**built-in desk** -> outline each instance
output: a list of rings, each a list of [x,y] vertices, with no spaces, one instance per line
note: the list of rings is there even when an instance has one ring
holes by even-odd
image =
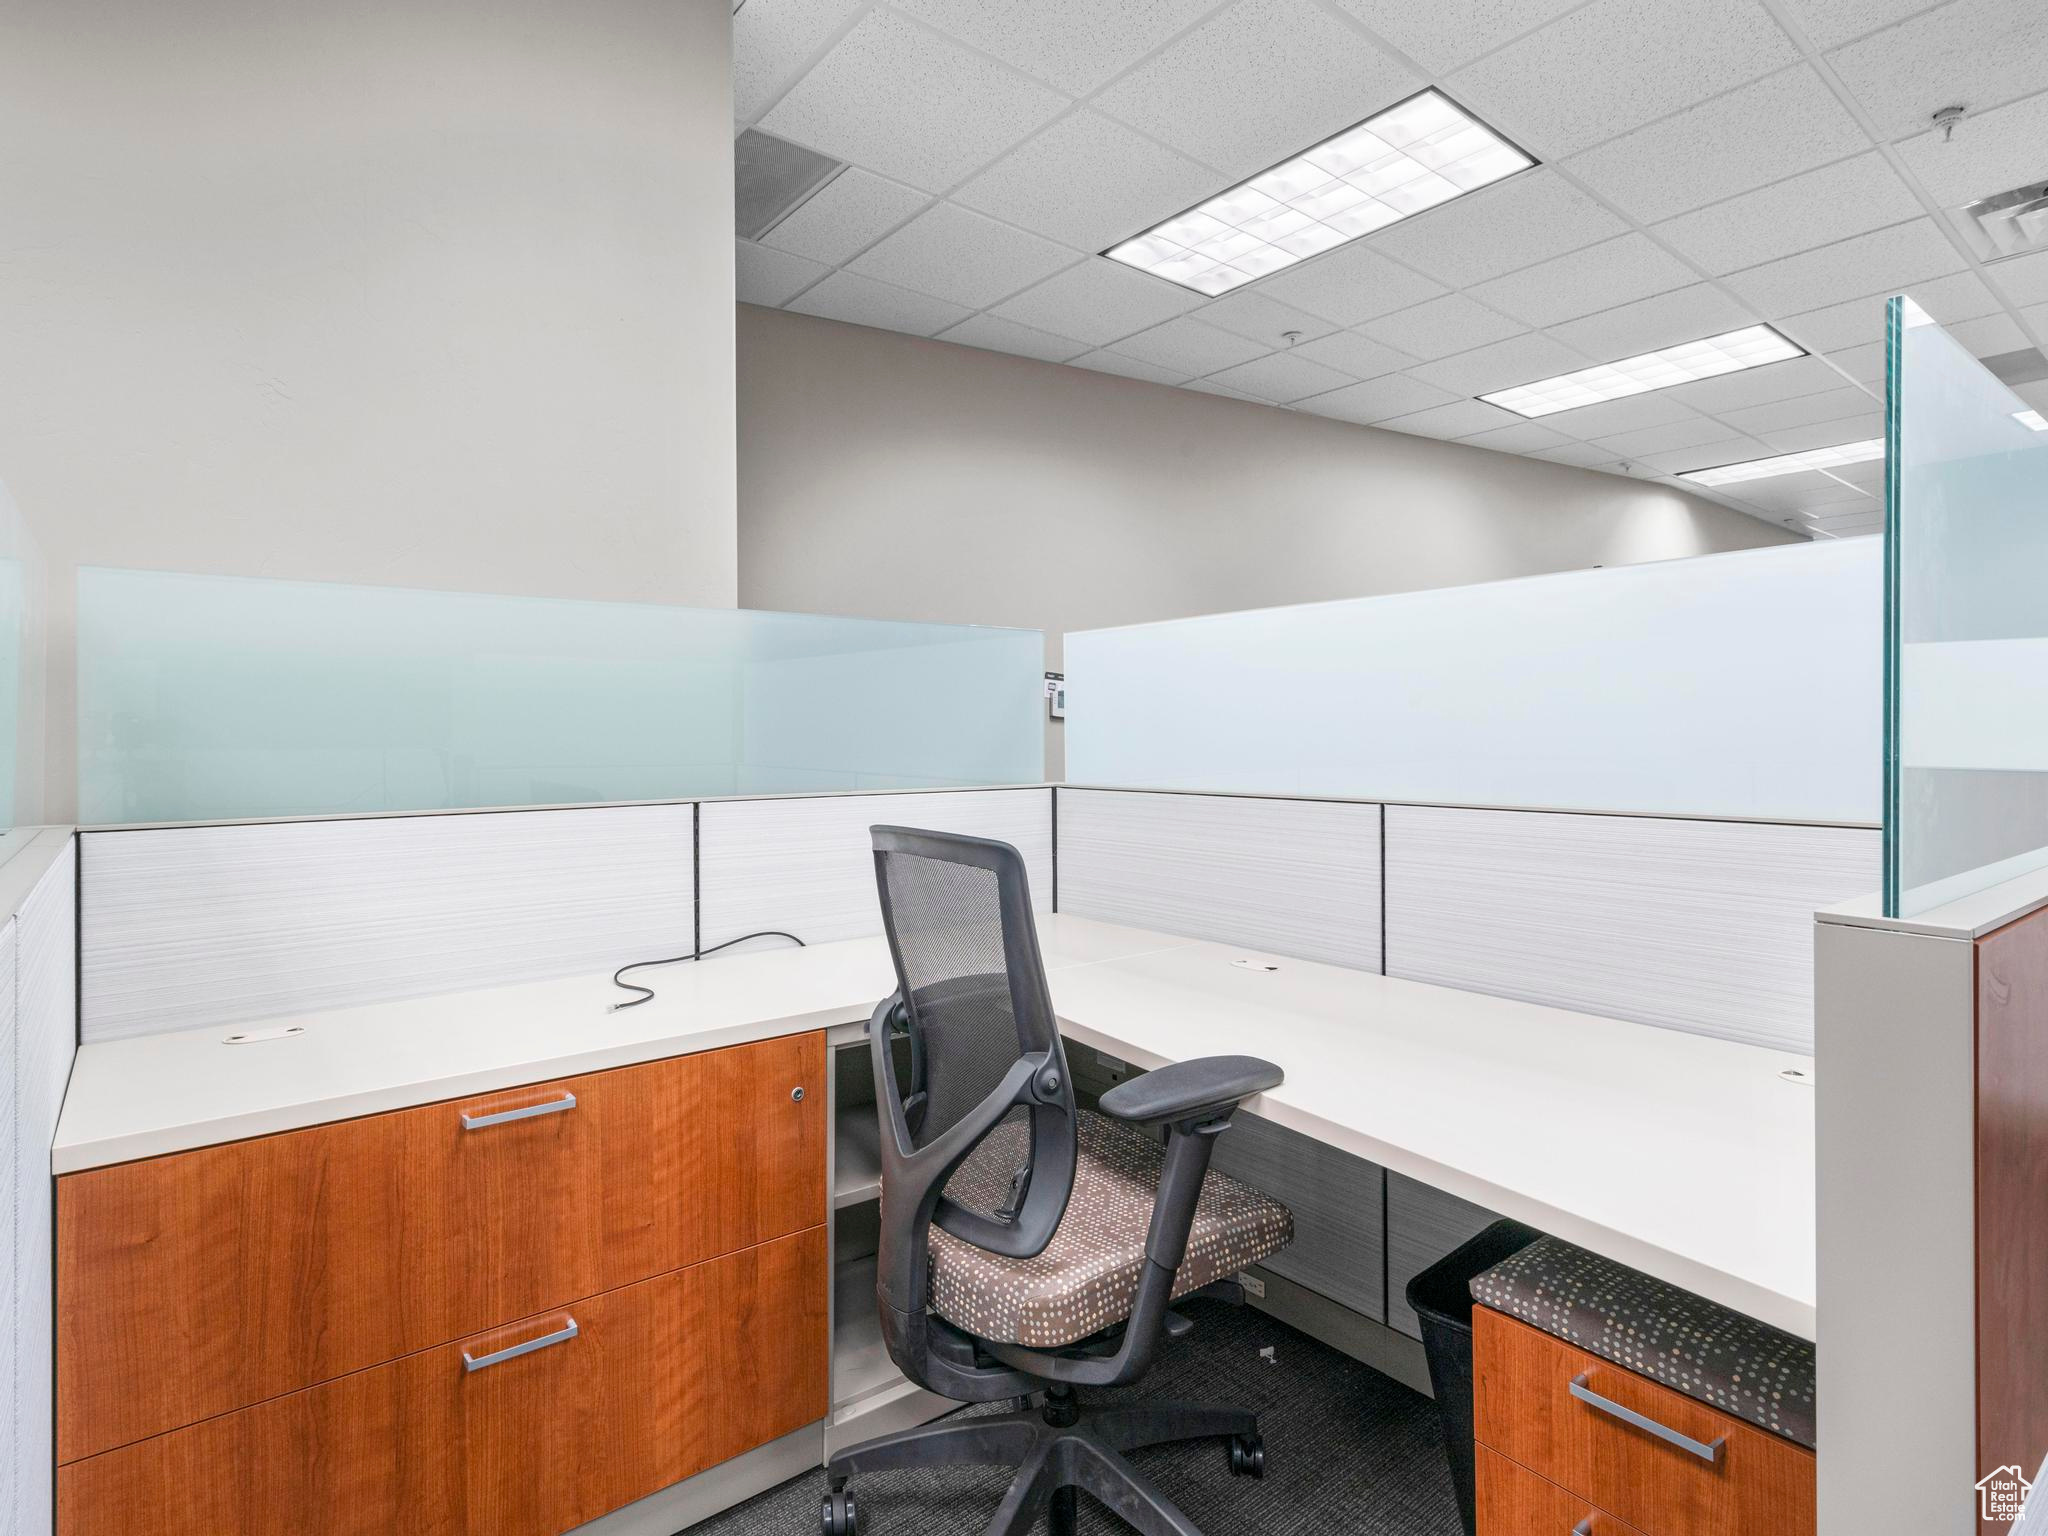
[[[1040,933],[1055,1005],[1071,1038],[1143,1067],[1209,1054],[1255,1052],[1281,1064],[1288,1081],[1247,1109],[1809,1338],[1814,1333],[1815,1251],[1812,1060],[1743,1045],[1064,916],[1041,914]],[[650,974],[659,995],[643,1007],[608,1012],[620,995],[604,977],[575,978],[100,1044],[80,1049],[52,1155],[56,1174],[862,1020],[894,983],[880,937],[725,956]],[[303,1033],[229,1047],[223,1038],[288,1028]],[[1243,968],[1251,957],[1278,969]]]

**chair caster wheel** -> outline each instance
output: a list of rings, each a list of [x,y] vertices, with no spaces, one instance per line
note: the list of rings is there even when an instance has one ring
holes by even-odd
[[[853,1493],[843,1490],[828,1494],[823,1501],[821,1515],[822,1536],[857,1536],[857,1510]]]
[[[1248,1435],[1233,1435],[1229,1447],[1230,1469],[1233,1476],[1263,1479],[1265,1463],[1263,1437],[1255,1433]]]

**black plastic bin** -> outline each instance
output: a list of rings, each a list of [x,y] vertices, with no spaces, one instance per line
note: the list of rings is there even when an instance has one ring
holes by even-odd
[[[1488,1227],[1411,1279],[1406,1289],[1407,1304],[1417,1313],[1452,1477],[1467,1536],[1476,1536],[1473,1395],[1472,1303],[1469,1281],[1543,1236],[1542,1232],[1503,1218]]]

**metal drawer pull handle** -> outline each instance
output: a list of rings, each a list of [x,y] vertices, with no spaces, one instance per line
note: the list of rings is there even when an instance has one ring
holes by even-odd
[[[465,1112],[460,1115],[462,1127],[466,1130],[475,1130],[509,1122],[568,1111],[576,1107],[577,1101],[574,1093],[566,1093],[559,1099],[498,1112],[476,1115]]]
[[[560,1330],[481,1356],[471,1356],[467,1350],[462,1351],[465,1372],[472,1372],[575,1339],[579,1333],[578,1325],[572,1316]]]
[[[1585,1385],[1588,1373],[1581,1373],[1568,1384],[1571,1395],[1594,1409],[1651,1434],[1711,1464],[1717,1463],[1725,1443],[1725,1437],[1717,1439],[1710,1444],[1697,1440],[1591,1390]]]
[[[1593,1526],[1592,1517],[1588,1516],[1576,1524],[1572,1529],[1571,1536],[1593,1536]]]

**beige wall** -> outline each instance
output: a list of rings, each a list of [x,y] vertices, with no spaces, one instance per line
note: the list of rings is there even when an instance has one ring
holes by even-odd
[[[72,780],[71,596],[76,565],[95,564],[711,605],[735,602],[730,0],[10,0],[0,11],[0,472],[48,557],[53,613],[49,815],[66,817]]]
[[[748,607],[1025,626],[1048,632],[1048,666],[1060,667],[1062,632],[1173,616],[1461,584],[1564,569],[1662,559],[1797,540],[1797,536],[1667,487],[1075,369],[743,305],[739,311],[740,602]],[[1059,777],[1064,747],[1057,723],[1048,734],[1048,775]]]

